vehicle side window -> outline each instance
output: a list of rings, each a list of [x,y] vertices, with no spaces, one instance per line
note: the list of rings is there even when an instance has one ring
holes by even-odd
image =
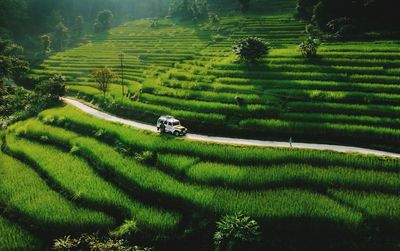
[[[167,124],[170,126],[172,126],[172,123],[170,122]]]
[[[164,124],[167,125],[167,121],[164,121]]]

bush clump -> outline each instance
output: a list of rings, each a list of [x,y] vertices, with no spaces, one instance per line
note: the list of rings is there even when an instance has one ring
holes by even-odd
[[[141,153],[136,153],[135,158],[137,161],[142,162],[146,164],[147,164],[151,165],[155,163],[157,159],[157,155],[154,152],[150,151],[145,151]]]
[[[260,228],[257,222],[244,214],[239,212],[239,213],[224,216],[221,220],[217,222],[217,231],[214,236],[214,242],[217,250],[224,250],[228,251],[239,250],[255,250],[251,248],[254,244],[254,243],[260,240],[260,234],[261,236]]]
[[[249,63],[255,63],[259,61],[261,59],[267,56],[270,50],[270,44],[266,42],[262,39],[257,37],[248,37],[238,41],[233,47],[233,51],[240,59],[242,61]]]
[[[55,240],[53,246],[53,250],[60,251],[84,250],[99,251],[151,251],[151,248],[143,248],[136,246],[132,246],[125,240],[121,239],[117,240],[104,237],[101,237],[97,234],[84,234],[79,237],[73,238],[70,236],[66,236]]]
[[[317,56],[317,51],[320,45],[320,41],[318,39],[314,39],[311,37],[309,37],[309,38],[301,43],[300,42],[299,48],[304,57],[308,58],[312,58]]]

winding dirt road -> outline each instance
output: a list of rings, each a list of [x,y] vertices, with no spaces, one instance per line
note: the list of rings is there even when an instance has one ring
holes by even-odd
[[[218,137],[194,134],[188,134],[184,137],[191,140],[227,144],[255,146],[270,147],[290,147],[289,143],[287,142],[268,141],[247,139],[234,138]],[[400,158],[400,154],[363,148],[346,146],[321,144],[303,143],[295,143],[291,144],[293,148],[307,149],[324,150],[347,153],[355,153],[380,156],[385,157]],[[73,106],[93,116],[109,121],[116,122],[134,127],[136,128],[153,132],[157,132],[156,126],[154,126],[130,120],[124,119],[102,112],[73,99],[63,98],[64,102]]]

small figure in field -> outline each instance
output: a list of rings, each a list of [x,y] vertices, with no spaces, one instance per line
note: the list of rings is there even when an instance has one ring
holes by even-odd
[[[291,147],[293,147],[293,140],[291,136],[289,139],[290,148]]]

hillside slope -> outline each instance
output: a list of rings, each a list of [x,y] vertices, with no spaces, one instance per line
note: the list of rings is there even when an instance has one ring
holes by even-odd
[[[0,203],[10,208],[1,215],[9,216],[19,212],[19,224],[26,224],[31,231],[47,241],[62,235],[93,231],[107,232],[122,223],[124,219],[133,219],[138,223],[140,230],[135,237],[135,242],[158,247],[156,250],[186,249],[197,250],[211,250],[215,221],[223,215],[240,211],[254,218],[260,223],[263,234],[262,249],[277,250],[345,250],[350,246],[354,250],[392,249],[398,239],[400,216],[400,202],[398,194],[400,187],[399,161],[395,159],[311,150],[227,146],[196,142],[146,132],[101,120],[69,106],[44,111],[38,117],[12,125],[6,132],[6,155],[0,152],[0,159],[5,160],[0,167],[0,173],[8,178],[0,180]],[[146,151],[152,153],[155,158],[149,159],[144,158]],[[50,226],[53,232],[47,231]]]
[[[61,72],[70,78],[69,94],[100,105],[104,109],[119,115],[152,123],[162,114],[171,114],[181,119],[192,131],[218,135],[241,136],[286,141],[290,136],[298,141],[355,145],[399,152],[400,129],[400,59],[399,41],[353,42],[325,42],[321,47],[318,59],[304,60],[296,46],[306,37],[303,24],[293,18],[294,1],[265,1],[261,8],[264,13],[243,15],[233,12],[221,17],[219,27],[211,27],[206,24],[185,24],[162,20],[157,28],[150,28],[151,20],[141,20],[129,22],[104,34],[93,36],[92,42],[84,46],[54,55],[42,65],[42,69],[33,71],[38,76],[46,72]],[[249,66],[236,63],[231,51],[232,44],[238,39],[247,36],[259,36],[271,43],[273,49],[267,59],[257,66]],[[111,86],[106,105],[89,74],[93,69],[106,66],[113,67],[118,73],[120,65],[119,55],[122,51],[125,55],[125,81],[128,85],[130,98],[125,98],[122,105],[120,80]],[[235,97],[244,99],[243,107],[236,104]]]

